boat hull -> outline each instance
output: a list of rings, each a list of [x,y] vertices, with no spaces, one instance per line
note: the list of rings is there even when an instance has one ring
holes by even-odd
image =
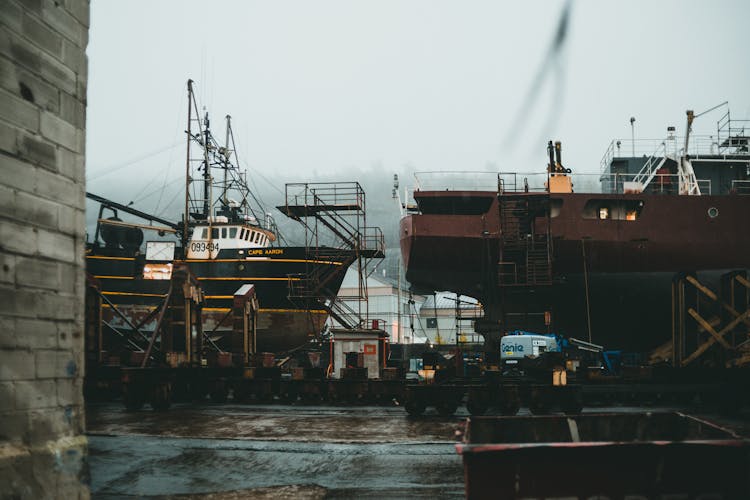
[[[229,315],[234,294],[241,286],[248,283],[254,285],[259,305],[257,332],[257,351],[278,352],[298,347],[317,335],[323,327],[328,316],[320,301],[330,296],[335,297],[343,279],[348,264],[344,260],[325,260],[317,258],[304,247],[271,248],[266,255],[246,258],[204,259],[188,259],[182,262],[186,263],[201,285],[205,299],[202,315],[204,332],[218,335],[233,328]],[[101,249],[87,254],[87,271],[98,281],[103,295],[132,323],[138,325],[163,300],[169,290],[169,279],[143,279],[143,269],[147,263],[142,255],[124,256],[118,251],[107,252]],[[312,273],[322,273],[330,275],[323,298],[295,297],[290,287]],[[102,319],[114,326],[126,328],[127,324],[111,306],[103,304]],[[141,326],[148,332],[155,327],[155,319]]]
[[[551,240],[552,281],[545,285],[512,286],[500,284],[498,264],[501,260],[501,229],[500,204],[496,193],[489,192],[436,192],[414,193],[424,213],[407,215],[400,222],[401,246],[407,279],[417,291],[446,290],[474,297],[482,302],[486,317],[491,323],[506,322],[499,327],[550,328],[570,336],[591,339],[608,347],[642,351],[661,345],[671,338],[671,284],[677,273],[693,273],[716,290],[723,271],[750,269],[750,231],[746,230],[750,206],[750,196],[712,196],[614,195],[568,193],[551,195],[551,217],[540,221],[536,231],[546,232],[548,223]],[[592,208],[604,204],[640,207],[636,220],[601,220]],[[540,311],[552,311],[551,326],[536,317],[530,316]],[[516,315],[520,324],[510,325],[508,313]],[[442,195],[450,199],[445,205],[439,203]],[[458,208],[456,200],[464,200],[464,209]],[[482,203],[489,199],[485,209],[476,210]]]

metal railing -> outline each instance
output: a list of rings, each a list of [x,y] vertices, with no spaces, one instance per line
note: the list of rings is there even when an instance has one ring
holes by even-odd
[[[423,190],[445,190],[458,191],[462,190],[475,191],[496,191],[498,187],[497,182],[497,172],[491,171],[423,171],[414,173],[415,183],[414,190],[418,191]]]
[[[746,195],[750,195],[750,180],[733,180],[731,186],[731,193],[735,194]]]
[[[612,162],[616,158],[649,157],[658,149],[663,147],[666,154],[678,157],[684,155],[684,136],[670,136],[662,139],[613,139],[608,146],[600,162],[600,171],[604,172],[608,170]],[[735,149],[729,149],[721,146],[720,137],[712,135],[691,135],[688,150],[688,154],[693,158],[709,156],[718,156],[731,157],[743,153]]]
[[[655,175],[659,168],[661,168],[667,159],[666,143],[662,142],[650,156],[641,169],[634,178],[634,182],[638,182],[645,187],[649,184]]]
[[[414,191],[458,191],[462,190],[493,191],[501,190],[505,192],[545,192],[547,188],[548,174],[544,172],[534,173],[495,173],[483,172],[482,185],[478,188],[468,188],[478,172],[439,172],[441,178],[446,174],[451,174],[452,184],[440,184],[439,179],[424,175],[432,172],[421,172],[422,178],[422,186]],[[612,174],[572,173],[567,175],[572,179],[574,193],[609,194],[621,194],[625,192],[625,183],[635,182],[638,174],[632,173],[628,174],[624,173]],[[678,174],[655,174],[645,192],[651,193],[678,194],[679,178]],[[702,193],[708,195],[713,194],[710,179],[697,179]],[[739,189],[750,189],[749,185],[740,183],[749,181],[736,181]],[[464,182],[460,180],[461,175],[470,179]],[[491,183],[486,180],[490,176],[495,180]]]

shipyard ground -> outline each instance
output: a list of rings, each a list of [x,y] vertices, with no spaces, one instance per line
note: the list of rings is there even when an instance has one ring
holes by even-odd
[[[133,498],[211,498],[218,499],[339,498],[464,498],[462,462],[454,447],[456,432],[467,415],[463,407],[452,419],[429,415],[416,419],[407,417],[401,407],[361,406],[343,407],[291,405],[178,405],[168,412],[157,413],[147,409],[136,412],[125,412],[119,403],[89,405],[87,415],[92,495],[100,499]],[[750,436],[750,414],[729,418],[704,413],[698,408],[658,408],[613,407],[585,410],[625,412],[675,409],[706,417],[745,436]]]

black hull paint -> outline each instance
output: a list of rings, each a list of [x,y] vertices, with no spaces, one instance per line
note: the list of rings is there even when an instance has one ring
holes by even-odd
[[[204,330],[208,332],[231,329],[231,321],[226,316],[231,307],[234,292],[244,284],[249,283],[255,285],[260,309],[257,345],[259,351],[275,352],[287,350],[301,345],[319,332],[325,324],[327,313],[318,300],[290,297],[290,284],[314,272],[333,273],[327,285],[326,296],[336,296],[348,266],[346,262],[317,259],[304,247],[269,248],[268,255],[255,255],[249,258],[220,258],[216,260],[185,260],[201,284],[206,300],[203,311]],[[144,318],[161,302],[168,291],[170,281],[143,279],[143,268],[146,263],[143,255],[125,256],[121,252],[96,249],[87,254],[87,270],[99,283],[103,294],[135,324]],[[106,304],[103,308],[103,319],[117,326],[126,326]],[[145,330],[154,329],[154,321],[143,326]]]

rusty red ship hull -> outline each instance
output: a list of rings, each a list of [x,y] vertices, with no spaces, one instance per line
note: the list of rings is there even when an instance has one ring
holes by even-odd
[[[520,313],[550,309],[553,319],[551,327],[571,335],[586,336],[590,319],[593,340],[616,347],[644,350],[663,343],[671,336],[671,282],[676,273],[694,273],[708,282],[715,282],[724,271],[750,268],[750,233],[747,229],[750,201],[749,196],[669,196],[653,194],[529,193],[499,193],[494,191],[419,191],[414,194],[420,213],[405,216],[400,223],[401,247],[408,281],[419,290],[448,290],[480,299],[490,317],[500,309]],[[535,196],[549,197],[549,217],[538,221],[536,231],[545,232],[549,223],[552,280],[549,286],[504,287],[498,278],[502,244],[501,209],[503,198],[523,196],[531,199]],[[602,220],[597,217],[597,207],[605,206],[637,206],[639,216],[634,220]]]

